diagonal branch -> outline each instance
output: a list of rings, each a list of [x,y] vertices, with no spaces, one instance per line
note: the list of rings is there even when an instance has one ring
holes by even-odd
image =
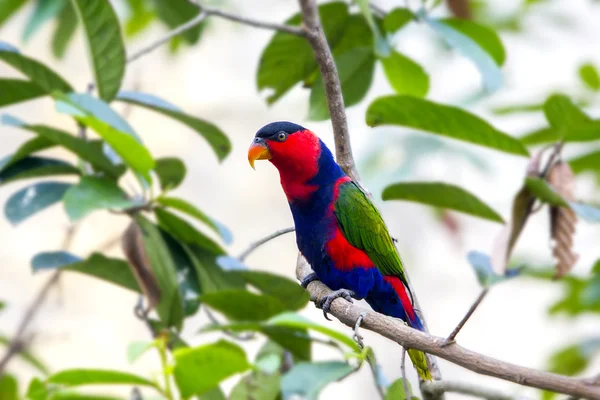
[[[323,79],[329,112],[331,117],[335,142],[337,162],[347,175],[355,181],[359,181],[352,152],[342,92],[337,68],[335,63],[321,24],[317,5],[315,0],[299,0],[300,5],[302,12],[306,37],[313,49],[316,61],[318,65]]]
[[[585,379],[573,378],[524,367],[498,360],[493,358],[464,348],[457,344],[443,346],[445,339],[408,327],[400,320],[371,311],[364,316],[362,323],[362,328],[378,333],[406,348],[416,349],[439,357],[477,373],[494,377],[526,386],[579,397],[594,399],[600,399],[600,386],[596,383]],[[347,326],[353,327],[356,321],[365,310],[341,299],[337,299],[331,304],[330,313]],[[320,281],[312,281],[307,288],[313,301],[318,302],[332,291]],[[299,256],[296,271],[297,278],[301,280],[311,272],[310,267],[304,258]]]
[[[259,247],[272,240],[276,238],[285,234],[290,233],[295,231],[295,227],[290,227],[281,229],[273,233],[250,244],[249,247],[238,256],[238,259],[242,262],[255,250]]]

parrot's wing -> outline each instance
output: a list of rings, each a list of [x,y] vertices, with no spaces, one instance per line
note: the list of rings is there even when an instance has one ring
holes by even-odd
[[[397,252],[392,239],[379,212],[363,190],[355,183],[351,181],[339,185],[339,192],[334,204],[334,210],[342,232],[348,242],[355,247],[364,251],[383,275],[397,276],[408,288],[408,283],[401,260]]]

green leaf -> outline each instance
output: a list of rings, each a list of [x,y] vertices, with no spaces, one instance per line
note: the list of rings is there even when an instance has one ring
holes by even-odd
[[[64,161],[55,159],[40,157],[26,157],[15,162],[4,168],[0,164],[0,186],[7,183],[23,179],[28,179],[37,177],[41,177],[63,175],[79,175],[80,171],[73,165]]]
[[[404,94],[419,97],[425,97],[429,89],[429,77],[420,65],[409,58],[393,50],[389,56],[380,58],[385,73],[389,82],[397,94]]]
[[[141,229],[143,245],[149,260],[153,272],[159,285],[160,295],[160,301],[156,309],[162,321],[169,326],[173,326],[180,330],[183,321],[184,305],[179,288],[177,276],[177,269],[176,262],[159,228],[141,215],[137,215],[135,219]]]
[[[227,400],[222,390],[218,386],[204,393],[203,395],[197,396],[198,400]]]
[[[487,32],[486,28],[479,26],[459,29],[452,24],[445,21],[431,18],[422,11],[420,17],[443,39],[452,47],[474,63],[479,70],[482,77],[484,88],[489,92],[493,92],[499,89],[503,83],[503,75],[496,60],[492,54],[487,52],[491,49],[482,47],[478,40],[485,40],[487,45],[496,44],[489,39],[493,37],[493,32]],[[468,35],[485,32],[482,39],[475,38]],[[494,55],[498,57],[499,53]]]
[[[380,26],[376,22],[372,12],[369,0],[355,0],[354,2],[358,7],[360,11],[368,25],[372,33],[373,37],[375,41],[375,53],[379,56],[385,57],[389,55],[391,50],[390,46],[388,42],[384,37],[380,31]]]
[[[540,128],[526,134],[520,137],[519,140],[525,145],[529,146],[547,143],[560,140],[561,136],[559,132],[554,129],[550,127],[543,127],[545,128]]]
[[[506,53],[502,42],[496,32],[492,29],[488,27],[467,19],[457,18],[446,18],[439,21],[466,36],[476,43],[481,48],[491,56],[498,66],[502,66],[504,64],[506,57]]]
[[[32,36],[47,22],[55,17],[60,12],[63,5],[63,0],[36,0],[35,6],[25,26],[22,40],[25,42],[29,41]]]
[[[101,385],[105,384],[112,385],[136,385],[141,386],[156,387],[156,384],[142,377],[130,373],[112,370],[88,369],[69,369],[51,375],[48,379],[49,383],[59,384],[71,387],[86,385]]]
[[[588,88],[594,91],[600,91],[600,75],[597,69],[594,64],[590,63],[586,63],[579,66],[578,73],[581,80]]]
[[[404,182],[393,184],[385,188],[382,195],[383,200],[402,200],[420,203],[460,212],[493,221],[503,223],[502,217],[495,211],[475,196],[467,191],[457,186],[444,183],[434,182]]]
[[[11,196],[6,203],[4,210],[6,218],[13,224],[16,225],[22,222],[26,219],[35,214],[60,201],[65,192],[73,185],[59,182],[42,182],[25,187]]]
[[[272,326],[262,326],[258,331],[262,333],[270,339],[289,351],[296,360],[311,361],[312,345],[312,340],[305,329],[299,328],[292,328]]]
[[[367,48],[355,48],[335,58],[344,100],[345,107],[349,107],[358,103],[364,98],[372,82],[375,60],[372,50]],[[329,118],[329,114],[323,81],[320,76],[314,84],[311,91],[309,102],[309,112],[308,119],[316,121],[324,120]]]
[[[581,373],[586,369],[593,357],[597,354],[600,349],[600,340],[596,338],[590,339],[571,345],[562,348],[553,354],[548,361],[549,371],[563,375],[572,376]]]
[[[284,305],[287,310],[299,310],[305,307],[310,300],[309,293],[297,283],[291,280],[281,276],[266,272],[259,271],[237,270],[229,273],[240,277],[248,284],[252,285],[264,294],[277,298]]]
[[[220,161],[224,160],[231,150],[231,143],[225,134],[215,125],[207,121],[185,113],[180,109],[164,100],[152,95],[139,92],[123,91],[118,94],[117,99],[118,100],[144,107],[170,117],[186,125],[204,137],[215,152]]]
[[[156,17],[154,10],[150,8],[150,3],[145,0],[127,0],[126,2],[129,8],[130,13],[125,23],[125,36],[129,38],[136,36],[148,27],[153,22]]]
[[[240,321],[262,321],[270,318],[285,311],[285,307],[280,300],[272,296],[255,294],[244,290],[224,290],[222,291],[203,294],[200,299],[206,305],[220,312],[230,319]]]
[[[119,22],[110,2],[103,0],[71,0],[74,7],[84,28],[93,67],[96,85],[101,98],[108,102],[114,98],[119,90],[125,71],[126,58],[124,45],[120,29]]]
[[[157,346],[155,341],[151,342],[145,341],[135,341],[128,344],[127,351],[127,358],[129,363],[132,364],[140,357],[150,349]]]
[[[35,355],[31,351],[23,350],[19,352],[18,356],[36,370],[43,375],[47,375],[50,373],[48,367]],[[10,346],[11,342],[7,337],[0,336],[0,344],[1,344],[7,347]]]
[[[38,152],[56,146],[53,142],[43,137],[36,137],[29,140],[24,143],[11,155],[8,163],[2,165],[3,168],[30,155]]]
[[[12,375],[4,373],[0,377],[0,400],[19,400],[19,396],[18,383],[17,379]]]
[[[156,208],[154,211],[160,226],[176,238],[188,244],[192,244],[206,249],[214,254],[225,255],[225,251],[215,242],[207,236],[199,231],[189,223],[176,215],[162,208]]]
[[[28,0],[5,0],[0,3],[0,27],[16,13]]]
[[[600,173],[600,150],[596,150],[585,154],[575,158],[570,159],[568,162],[570,164],[571,168],[575,174],[591,171],[592,172]]]
[[[497,115],[508,115],[516,113],[538,112],[543,110],[543,104],[538,102],[533,103],[524,103],[494,107],[492,110],[493,113]]]
[[[281,388],[283,397],[286,398],[296,395],[302,396],[308,400],[316,400],[321,390],[330,383],[340,380],[354,372],[354,367],[344,362],[332,361],[327,362],[316,362],[312,363],[304,362],[296,364],[291,370],[284,375],[281,381]]]
[[[406,399],[407,397],[404,386],[404,382],[403,378],[399,378],[393,382],[388,388],[385,394],[384,400],[399,400]]]
[[[154,171],[158,176],[161,188],[164,191],[175,189],[183,182],[187,172],[185,165],[181,159],[172,157],[157,158]]]
[[[185,315],[188,316],[195,314],[198,310],[200,306],[200,302],[199,298],[201,291],[197,274],[193,263],[189,256],[181,244],[166,232],[162,231],[163,239],[168,247],[170,253],[176,268],[177,278],[180,294],[183,304]]]
[[[525,182],[527,187],[533,195],[543,202],[556,206],[569,207],[569,204],[563,199],[561,195],[554,191],[546,181],[540,178],[534,177],[527,177]]]
[[[368,125],[373,127],[383,125],[395,125],[413,128],[441,135],[487,147],[512,154],[527,156],[528,152],[521,142],[507,134],[498,130],[479,117],[458,108],[408,96],[395,95],[381,97],[372,102],[367,111],[366,120]]]
[[[77,272],[91,276],[139,293],[141,291],[137,282],[126,261],[119,259],[107,257],[100,253],[94,253],[84,260],[72,254],[61,251],[56,252],[49,252],[39,253],[31,260],[32,268],[34,272],[41,270],[59,268],[69,271]]]
[[[73,91],[73,89],[68,82],[52,70],[43,64],[19,53],[17,49],[6,43],[0,41],[0,59],[19,71],[26,76],[48,94],[54,91],[65,92],[65,93]]]
[[[337,331],[315,323],[295,313],[286,312],[282,314],[278,315],[267,321],[267,326],[273,326],[282,327],[311,330],[326,335],[339,342],[344,344],[354,351],[359,351],[359,347],[355,341],[349,337]]]
[[[29,152],[51,147],[48,142],[65,148],[73,153],[96,168],[106,173],[113,178],[119,177],[123,172],[122,168],[115,165],[104,155],[101,149],[92,142],[88,142],[63,131],[50,127],[42,125],[28,125],[11,116],[4,114],[1,121],[6,125],[14,126],[31,131],[45,140],[31,143],[25,148],[18,149],[21,156]]]
[[[232,343],[222,340],[215,343],[192,348],[175,350],[174,354],[175,360],[175,366],[173,371],[176,382],[182,397],[189,397],[193,395],[201,395],[218,386],[221,381],[235,374],[248,370],[251,366],[247,360],[244,350],[240,347]],[[197,378],[202,376],[202,380]]]
[[[0,107],[27,101],[38,98],[46,94],[46,92],[41,87],[34,83],[29,81],[18,79],[0,79]]]
[[[57,24],[53,33],[51,45],[54,56],[58,58],[63,58],[67,48],[73,37],[78,25],[78,20],[76,12],[73,6],[69,1],[65,1],[65,4],[61,12],[58,17]]]
[[[83,218],[94,211],[103,209],[116,210],[122,211],[134,207],[142,205],[142,201],[129,199],[126,193],[114,182],[104,178],[90,177],[81,177],[79,184],[73,186],[66,192],[63,200],[66,212],[72,221],[76,221]]]
[[[283,32],[276,32],[261,55],[257,71],[257,90],[271,89],[266,100],[268,104],[273,104],[299,82],[310,76],[317,68],[312,49],[308,42],[303,38]],[[319,6],[320,17],[329,46],[333,49],[343,36],[349,15],[347,5],[342,2],[330,2]],[[296,14],[284,23],[290,25],[300,25],[302,19],[300,15]]]
[[[383,24],[385,31],[390,33],[394,33],[402,28],[415,19],[415,16],[413,12],[407,8],[399,8],[395,8],[384,17]]]
[[[140,173],[147,182],[151,182],[150,171],[155,167],[155,162],[147,148],[141,144],[133,137],[122,131],[116,129],[104,122],[94,117],[81,115],[74,117],[81,123],[91,128],[99,134],[122,159],[131,169]]]
[[[236,276],[232,275],[228,272],[223,270],[217,263],[217,258],[221,253],[217,253],[195,245],[183,245],[184,248],[193,265],[197,275],[202,293],[208,293],[231,289],[245,289],[244,282]]]
[[[569,130],[579,125],[590,123],[591,119],[587,115],[576,106],[573,103],[567,96],[561,95],[554,95],[549,97],[544,104],[544,113],[551,127],[558,131],[565,136],[569,135]]]
[[[186,0],[171,0],[167,1],[157,0],[153,1],[157,17],[166,24],[171,30],[196,17],[200,12],[199,8],[195,6]],[[180,35],[188,44],[195,44],[199,40],[203,27],[203,23],[198,26],[187,30]]]
[[[228,244],[232,242],[232,233],[224,225],[214,220],[190,203],[182,199],[173,197],[165,197],[161,196],[155,200],[160,204],[168,208],[174,209],[193,217],[202,222],[212,229],[215,232]],[[0,184],[1,182],[1,174],[0,176]]]
[[[280,392],[280,382],[281,378],[278,373],[268,374],[259,371],[255,371],[242,378],[233,388],[229,396],[229,400],[246,400],[250,399],[271,400],[277,400]]]

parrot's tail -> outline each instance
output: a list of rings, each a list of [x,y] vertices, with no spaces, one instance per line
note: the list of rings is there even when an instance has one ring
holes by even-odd
[[[371,306],[376,311],[392,317],[400,318],[408,323],[409,327],[422,331],[425,329],[413,306],[410,296],[406,288],[401,279],[395,276],[387,275],[383,277],[384,282],[387,283],[386,287],[368,295],[366,300]],[[420,379],[427,381],[432,379],[426,356],[422,351],[409,349],[408,354],[419,375]],[[394,297],[396,297],[393,302],[390,300]]]

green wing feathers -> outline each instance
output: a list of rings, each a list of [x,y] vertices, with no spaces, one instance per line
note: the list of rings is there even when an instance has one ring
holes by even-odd
[[[395,248],[393,241],[379,212],[361,188],[353,182],[348,182],[340,185],[338,197],[334,204],[335,213],[343,233],[350,244],[366,253],[383,275],[391,275],[399,277],[407,285],[407,280],[401,260]]]

